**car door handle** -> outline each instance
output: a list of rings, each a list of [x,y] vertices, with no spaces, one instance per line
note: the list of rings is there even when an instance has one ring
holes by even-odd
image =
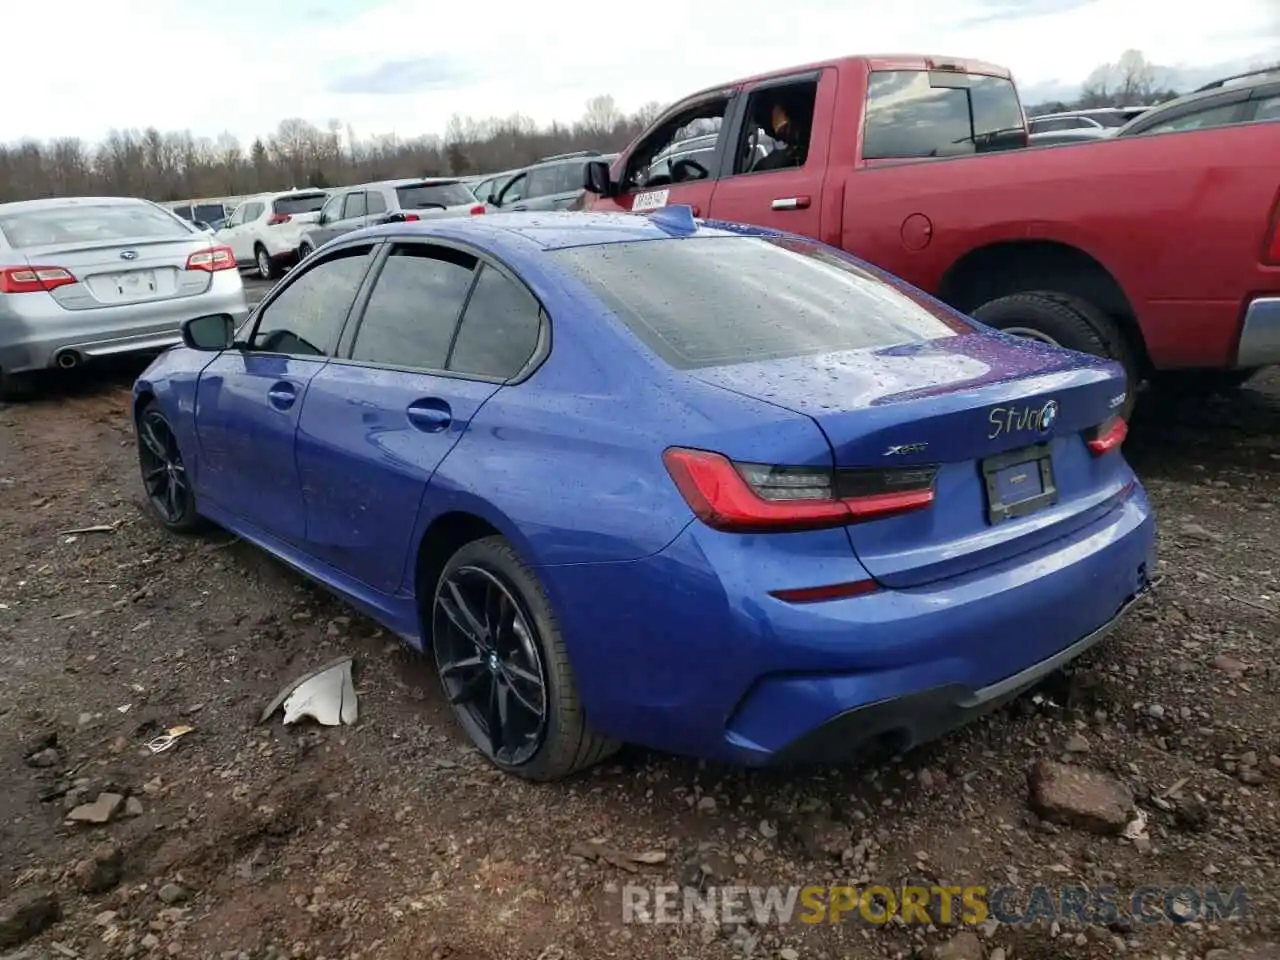
[[[293,384],[286,382],[278,382],[268,391],[267,396],[272,406],[278,409],[283,410],[290,408],[296,400],[297,396],[296,389]]]
[[[407,418],[414,427],[424,432],[435,433],[445,430],[452,421],[451,409],[447,403],[442,400],[432,398],[417,401],[410,405],[406,411]]]
[[[797,196],[795,197],[777,198],[772,201],[771,208],[778,211],[807,209],[810,205],[810,198],[806,196]]]

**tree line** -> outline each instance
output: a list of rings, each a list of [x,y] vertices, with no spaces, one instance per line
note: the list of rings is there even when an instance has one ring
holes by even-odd
[[[632,114],[624,114],[608,94],[589,99],[579,121],[541,127],[523,115],[481,120],[454,115],[444,134],[405,139],[393,135],[360,138],[352,128],[335,119],[322,128],[299,118],[284,119],[272,135],[256,139],[246,147],[228,132],[213,138],[194,136],[190,131],[114,130],[98,145],[79,138],[61,138],[45,143],[30,140],[0,147],[0,201],[71,195],[125,195],[167,201],[239,195],[298,187],[327,187],[399,177],[424,176],[463,176],[522,167],[544,156],[578,150],[620,151],[664,109],[654,101]],[[1090,74],[1077,101],[1029,105],[1028,115],[1080,108],[1158,103],[1178,95],[1159,79],[1164,71],[1150,63],[1139,50],[1128,50],[1114,63],[1102,64]]]
[[[45,143],[30,140],[0,147],[0,202],[56,196],[93,195],[139,196],[161,202],[211,197],[234,196],[299,187],[328,187],[400,177],[455,176],[494,172],[524,166],[544,156],[579,150],[619,151],[660,113],[663,105],[651,102],[632,114],[624,114],[609,95],[589,99],[582,117],[574,123],[556,123],[542,127],[523,115],[481,120],[454,115],[444,135],[358,137],[353,129],[334,119],[324,129],[299,118],[284,119],[272,135],[256,139],[246,147],[228,132],[215,138],[197,137],[189,131],[112,130],[100,144],[90,144],[79,138],[61,138]]]

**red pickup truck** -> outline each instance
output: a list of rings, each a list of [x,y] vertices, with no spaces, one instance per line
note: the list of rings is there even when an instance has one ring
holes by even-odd
[[[672,106],[612,164],[589,164],[584,207],[642,212],[670,204],[689,204],[697,216],[787,230],[835,245],[912,283],[990,326],[1121,361],[1135,385],[1158,375],[1200,371],[1199,381],[1222,385],[1243,382],[1254,370],[1280,360],[1280,123],[1268,122],[1029,149],[1024,111],[1009,71],[986,63],[914,56],[852,57],[785,70],[701,91]]]

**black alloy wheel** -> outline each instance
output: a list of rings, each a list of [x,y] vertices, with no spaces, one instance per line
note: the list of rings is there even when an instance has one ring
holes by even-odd
[[[198,523],[194,496],[186,469],[174,432],[161,410],[149,404],[141,413],[137,424],[139,461],[143,485],[151,509],[165,527],[178,531],[192,530]]]
[[[512,587],[508,586],[496,573],[478,566],[466,565],[447,572],[437,588],[432,619],[436,662],[446,695],[471,739],[500,767],[513,768],[527,764],[541,748],[548,726],[548,678],[534,621]]]

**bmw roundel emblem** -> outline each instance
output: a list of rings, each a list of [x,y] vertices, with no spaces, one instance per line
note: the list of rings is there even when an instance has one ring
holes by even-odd
[[[133,250],[125,250],[120,253],[120,258],[127,260],[133,260],[138,257],[138,253]]]
[[[1039,419],[1039,428],[1041,432],[1048,432],[1056,421],[1058,413],[1058,405],[1056,401],[1051,400],[1045,404],[1040,412]]]

